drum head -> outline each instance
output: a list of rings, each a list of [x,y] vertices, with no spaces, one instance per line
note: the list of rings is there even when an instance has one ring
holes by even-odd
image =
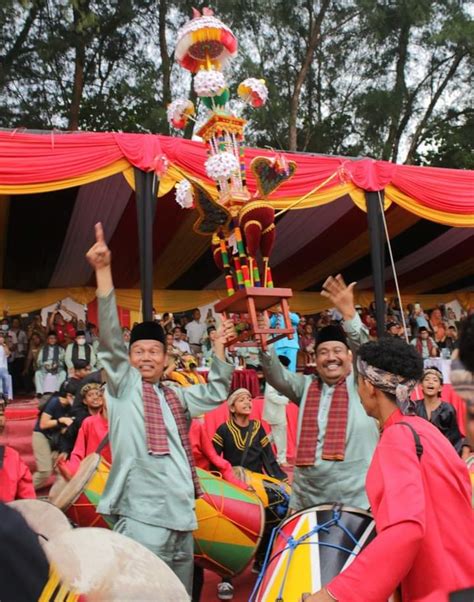
[[[55,506],[49,502],[33,499],[24,499],[11,502],[8,505],[20,513],[34,532],[38,534],[39,541],[44,547],[47,541],[59,535],[72,529],[72,527],[65,515]]]
[[[89,455],[82,461],[78,471],[62,490],[55,496],[50,499],[51,503],[58,507],[60,510],[65,511],[75,502],[94,473],[101,460],[101,455],[94,453]]]
[[[110,602],[129,600],[151,601],[166,600],[181,602],[189,602],[189,597],[182,583],[167,565],[154,554],[142,545],[127,537],[114,532],[98,528],[78,528],[63,534],[48,542],[45,548],[47,556],[56,569],[63,583],[77,592],[86,596],[88,600]]]

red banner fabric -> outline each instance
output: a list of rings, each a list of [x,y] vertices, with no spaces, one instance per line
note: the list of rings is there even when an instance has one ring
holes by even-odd
[[[159,135],[112,133],[68,133],[52,132],[41,134],[33,134],[13,131],[0,133],[0,185],[23,185],[64,180],[95,171],[122,159],[145,171],[151,171],[156,168],[158,160],[164,153],[172,163],[199,178],[209,182],[205,172],[206,149],[203,143]],[[452,214],[474,214],[474,175],[473,171],[399,165],[370,159],[355,160],[317,155],[284,153],[298,164],[295,176],[273,193],[272,198],[297,197],[306,194],[339,170],[339,176],[334,178],[323,187],[328,189],[350,179],[359,188],[370,191],[382,190],[389,183],[427,208]],[[247,166],[255,156],[273,157],[275,152],[246,148],[245,154]],[[253,175],[249,173],[248,181],[251,192],[255,192],[255,181]]]

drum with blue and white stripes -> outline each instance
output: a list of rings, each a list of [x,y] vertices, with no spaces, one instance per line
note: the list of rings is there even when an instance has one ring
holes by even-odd
[[[261,602],[293,602],[300,599],[303,594],[316,592],[333,578],[349,566],[361,549],[375,537],[375,525],[371,513],[365,510],[336,504],[323,504],[297,512],[286,519],[274,530],[263,568],[250,601]]]

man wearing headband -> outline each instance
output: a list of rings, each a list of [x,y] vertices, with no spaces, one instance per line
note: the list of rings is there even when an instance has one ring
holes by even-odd
[[[168,564],[191,593],[193,564],[193,545],[192,532],[197,526],[195,514],[195,497],[202,495],[195,468],[188,434],[189,418],[210,411],[228,397],[233,367],[225,362],[224,347],[227,337],[234,336],[233,321],[225,321],[218,330],[214,344],[215,354],[209,374],[209,384],[172,389],[159,385],[166,361],[165,334],[162,327],[155,322],[145,322],[135,325],[131,333],[129,354],[125,348],[118,319],[111,270],[111,254],[105,241],[101,223],[95,225],[96,242],[86,255],[96,274],[100,333],[99,358],[107,375],[106,397],[113,462],[106,487],[98,507],[100,513],[111,516],[115,523],[114,529],[142,543]]]
[[[455,448],[458,453],[461,453],[464,442],[464,439],[459,429],[456,410],[452,404],[441,400],[441,394],[443,386],[443,374],[435,367],[429,367],[424,370],[421,385],[424,397],[416,402],[415,413],[422,418],[431,422],[451,443]]]
[[[367,491],[376,525],[377,536],[340,575],[330,581],[324,589],[308,598],[306,602],[377,602],[388,599],[400,584],[403,601],[447,601],[448,593],[470,587],[474,584],[474,550],[471,539],[474,529],[469,478],[466,466],[445,437],[427,421],[414,415],[409,395],[422,375],[423,362],[416,350],[401,340],[385,337],[376,342],[370,342],[360,347],[358,359],[358,386],[365,412],[378,420],[383,430],[367,475]]]
[[[294,511],[330,501],[338,501],[349,505],[367,508],[368,502],[365,491],[365,478],[378,438],[378,429],[375,421],[367,416],[362,408],[352,367],[352,353],[349,346],[355,351],[359,345],[368,340],[369,336],[355,308],[353,290],[356,283],[346,286],[342,276],[327,278],[324,284],[322,293],[343,316],[343,329],[333,325],[322,328],[318,333],[315,346],[316,365],[318,378],[306,375],[296,374],[284,369],[273,349],[270,354],[262,353],[261,359],[266,381],[278,391],[300,406],[298,421],[296,465],[290,505]]]

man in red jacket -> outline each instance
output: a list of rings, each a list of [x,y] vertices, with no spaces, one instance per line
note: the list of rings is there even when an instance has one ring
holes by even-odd
[[[20,499],[36,498],[35,489],[34,491],[31,472],[16,450],[8,446],[4,445],[0,442],[0,502],[9,502]],[[5,425],[5,403],[0,399],[0,437],[3,432]]]
[[[360,347],[357,366],[359,394],[367,414],[377,419],[382,428],[381,440],[377,446],[367,476],[366,487],[377,529],[378,536],[362,551],[348,568],[329,582],[325,588],[307,598],[307,602],[385,602],[400,583],[403,602],[447,601],[448,594],[474,585],[473,515],[471,505],[471,488],[466,466],[447,439],[429,422],[414,415],[408,395],[422,375],[422,360],[414,348],[398,339],[384,338],[376,342],[370,342]]]

